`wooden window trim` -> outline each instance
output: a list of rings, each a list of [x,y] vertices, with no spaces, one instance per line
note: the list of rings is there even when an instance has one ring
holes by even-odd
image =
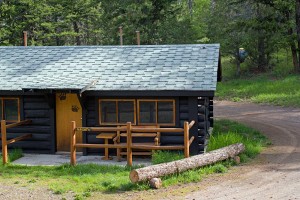
[[[6,97],[0,97],[0,101],[2,101],[2,105],[1,103],[2,107],[0,109],[2,110],[2,114],[1,118],[7,121],[8,122],[19,122],[20,120],[20,98]],[[4,109],[4,100],[17,100],[18,102],[18,120],[8,120],[4,119],[4,114],[5,116]]]
[[[175,99],[137,99],[137,112],[138,124],[141,125],[153,125],[170,126],[175,126],[176,124],[176,118],[175,113],[176,115],[175,104]],[[156,123],[141,123],[140,120],[140,102],[155,102],[156,112]],[[158,102],[172,102],[173,106],[173,123],[158,123]]]
[[[118,102],[127,101],[125,102],[129,101],[127,102],[133,102],[134,109],[133,113],[134,111],[134,121],[133,125],[136,125],[136,103],[135,99],[99,99],[98,103],[99,107],[99,124],[102,125],[126,125],[126,123],[108,123],[102,122],[102,117],[101,112],[102,114],[101,106],[101,102],[105,102],[105,101],[107,102],[112,101],[116,102],[116,117],[117,121],[119,121],[118,116],[119,116],[118,113]]]

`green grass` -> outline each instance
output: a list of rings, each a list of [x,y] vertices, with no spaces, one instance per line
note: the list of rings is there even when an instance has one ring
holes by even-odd
[[[279,78],[275,79],[274,77],[265,74],[263,75],[257,75],[256,77],[245,79],[239,79],[218,83],[216,95],[220,100],[224,99],[234,101],[251,101],[255,103],[265,103],[274,105],[287,106],[291,106],[300,107],[300,76],[296,75],[291,75],[283,78]]]
[[[9,164],[5,166],[0,165],[0,184],[7,183],[35,188],[42,187],[52,190],[56,194],[64,194],[70,191],[74,192],[75,199],[83,199],[90,196],[94,192],[111,192],[133,190],[145,190],[149,189],[148,183],[132,184],[129,179],[129,172],[133,168],[117,166],[102,166],[91,164],[78,165],[74,167],[67,164],[60,166],[45,167],[41,166],[24,166]],[[266,144],[266,138],[256,131],[234,122],[224,120],[216,121],[213,136],[210,144],[208,148],[211,150],[237,142],[245,142],[246,146],[246,151],[242,156],[243,163],[251,158],[261,151],[262,147]],[[167,176],[163,178],[163,185],[166,186],[182,183],[196,182],[201,180],[209,174],[226,172],[230,166],[234,165],[234,161],[225,161],[201,168],[184,172],[183,173]],[[161,151],[155,151],[153,157],[153,163],[158,163],[176,160],[183,158],[183,154],[179,152]],[[135,168],[141,166],[133,166]]]
[[[182,152],[172,151],[167,151],[157,150],[159,151],[154,151],[152,155],[152,163],[154,164],[158,164],[162,163],[169,162],[177,160],[184,158],[184,156]]]
[[[263,148],[270,143],[265,136],[260,133],[260,132],[239,123],[228,120],[220,120],[219,123],[215,123],[215,125],[212,136],[211,135],[207,151],[211,151],[217,149],[236,143],[243,143],[245,146],[245,152],[240,155],[242,162],[245,162],[253,158],[260,153]]]
[[[63,194],[69,191],[73,191],[78,197],[86,197],[97,191],[108,192],[135,190],[144,190],[150,187],[146,184],[132,184],[129,179],[129,173],[132,168],[119,166],[102,166],[94,164],[84,164],[73,167],[67,164],[60,166],[36,166],[6,165],[7,166],[0,165],[1,179],[9,181],[15,184],[40,187],[40,185],[50,189],[56,194]]]
[[[262,74],[257,74],[249,62],[249,60],[242,64],[241,65],[241,70],[242,74],[241,77],[236,77],[236,68],[235,64],[231,62],[230,58],[226,57],[222,57],[222,64],[223,82],[218,83],[216,95],[220,100],[243,101],[250,101],[256,103],[263,103],[282,106],[289,106],[300,107],[300,75],[293,75],[293,70],[292,59],[289,52],[281,51],[279,53],[273,56],[273,68],[267,72]]]
[[[13,161],[18,159],[24,156],[23,155],[23,154],[21,149],[11,149],[13,150],[8,150],[8,162],[13,162]],[[2,154],[0,154],[0,159],[2,163]]]
[[[243,143],[245,146],[245,152],[240,155],[241,161],[242,163],[247,162],[252,159],[258,154],[260,153],[262,149],[270,143],[267,138],[260,133],[260,132],[239,123],[228,120],[216,120],[212,136],[211,135],[207,151],[210,151],[224,147],[232,144],[239,143]],[[231,166],[236,164],[235,162],[230,160],[226,160],[215,164],[197,169],[192,170],[175,175],[168,176],[163,178],[163,185],[166,186],[182,183],[196,182],[200,181],[205,177],[210,174],[217,173],[223,173],[227,171]],[[177,159],[178,157],[176,154],[173,158]],[[168,156],[171,157],[171,155]]]

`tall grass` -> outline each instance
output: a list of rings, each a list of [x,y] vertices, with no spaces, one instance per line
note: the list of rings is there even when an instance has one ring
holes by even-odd
[[[257,103],[264,103],[283,106],[293,106],[300,107],[300,75],[293,75],[293,66],[291,57],[284,51],[280,51],[278,54],[274,55],[273,68],[267,72],[262,74],[258,74],[251,71],[251,67],[249,61],[247,61],[241,65],[242,71],[242,75],[239,77],[236,76],[236,65],[230,61],[230,58],[226,57],[222,57],[222,62],[223,82],[218,83],[216,95],[220,100],[243,101],[249,101]]]
[[[152,158],[152,164],[158,164],[162,163],[169,162],[177,160],[184,158],[184,156],[182,152],[180,151],[172,151],[160,150],[156,150],[158,151],[153,151]]]
[[[266,137],[259,132],[255,130],[241,124],[228,120],[220,120],[216,125],[213,132],[212,136],[210,138],[209,144],[207,150],[210,151],[217,149],[236,143],[243,143],[245,146],[245,152],[241,156],[241,161],[244,162],[250,159],[255,157],[256,155],[260,153],[264,146],[270,143],[269,142]],[[227,127],[230,127],[227,131]]]
[[[239,101],[246,100],[251,101],[257,103],[267,103],[275,105],[288,106],[295,106],[300,107],[300,76],[296,75],[291,75],[284,78],[279,79],[275,79],[267,75],[260,75],[256,77],[248,79],[239,79],[218,83],[216,95],[220,100],[225,99],[235,101]]]
[[[9,150],[8,153],[8,162],[13,162],[13,161],[18,159],[22,157],[23,157],[23,153],[21,149],[11,149],[13,150]],[[2,164],[2,154],[0,154],[0,160]]]

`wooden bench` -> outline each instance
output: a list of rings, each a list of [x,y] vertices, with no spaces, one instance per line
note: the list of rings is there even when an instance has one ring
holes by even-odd
[[[142,133],[133,133],[131,134],[132,138],[153,138],[153,142],[142,142],[136,143],[138,142],[133,142],[132,145],[139,145],[154,146],[152,145],[159,146],[160,144],[160,132],[144,132]],[[126,145],[128,143],[121,143],[121,139],[122,137],[127,138],[127,132],[125,132],[117,131],[117,135],[113,140],[115,145],[116,144]],[[135,149],[132,153],[132,155],[152,155],[152,151],[150,150],[137,150]],[[118,148],[117,151],[117,160],[120,161],[122,156],[127,155],[127,151],[122,148]],[[151,125],[147,126],[134,126],[132,127],[139,128],[159,128],[159,125]]]
[[[160,128],[156,126],[142,126],[141,128],[138,126],[132,126],[130,122],[127,123],[126,126],[120,127],[76,127],[76,122],[72,121],[70,126],[71,134],[71,138],[70,165],[76,165],[76,148],[106,148],[125,149],[126,147],[127,153],[127,165],[132,167],[132,157],[133,153],[132,150],[145,150],[149,151],[156,150],[183,150],[186,158],[189,157],[189,148],[192,143],[195,136],[189,137],[189,131],[191,127],[195,124],[195,121],[191,121],[190,123],[185,120],[183,128]],[[92,144],[76,143],[76,132],[87,132],[113,132],[118,134],[113,140],[115,144]],[[161,146],[160,143],[160,133],[181,133],[184,132],[183,139],[183,145]],[[156,136],[153,143],[133,143],[132,141],[133,135],[140,137],[145,137],[144,133],[145,133],[152,137],[156,134]],[[126,133],[126,143],[120,143],[121,134]],[[117,155],[121,156],[120,151]]]
[[[117,134],[115,133],[101,133],[97,135],[96,138],[104,139],[105,144],[108,144],[108,140],[111,139],[115,138]],[[112,157],[109,157],[108,147],[105,147],[105,156],[101,158],[103,159],[101,160],[112,160]]]

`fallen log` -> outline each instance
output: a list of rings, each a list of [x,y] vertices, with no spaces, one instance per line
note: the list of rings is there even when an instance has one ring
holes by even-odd
[[[149,180],[153,178],[156,178],[171,174],[179,173],[185,171],[215,163],[229,158],[233,158],[237,155],[241,153],[245,150],[245,146],[241,143],[238,143],[225,147],[206,153],[194,156],[180,160],[171,162],[154,165],[138,169],[131,170],[129,177],[132,183],[135,183]]]

